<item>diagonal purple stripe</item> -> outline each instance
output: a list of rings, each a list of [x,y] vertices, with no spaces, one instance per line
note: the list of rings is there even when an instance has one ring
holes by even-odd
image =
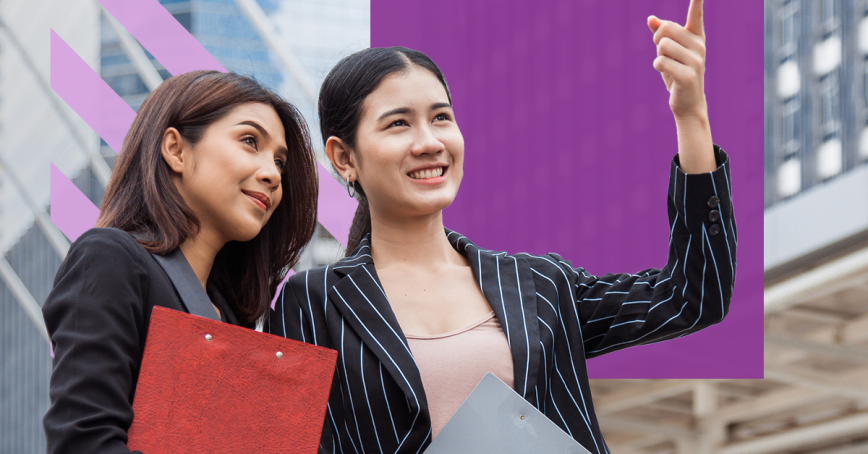
[[[50,220],[73,242],[82,234],[95,226],[100,210],[63,174],[52,162],[50,181]]]
[[[279,295],[280,295],[280,291],[288,279],[290,277],[296,273],[291,269],[290,269],[287,274],[278,286],[275,294],[273,297],[271,304],[271,309],[273,310],[276,304],[276,301]]]
[[[55,31],[51,30],[50,71],[50,84],[53,90],[92,128],[118,153],[121,149],[123,140],[135,117],[135,112],[82,60]]]
[[[105,9],[116,19],[173,75],[177,75],[195,70],[213,70],[228,72],[157,0],[99,0]]]
[[[345,247],[355,211],[358,203],[354,198],[349,197],[346,189],[322,165],[318,163],[319,190],[318,203],[318,221],[327,231]]]

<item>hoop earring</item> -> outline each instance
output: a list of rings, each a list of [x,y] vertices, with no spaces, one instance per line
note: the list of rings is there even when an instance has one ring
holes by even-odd
[[[346,180],[348,193],[351,198],[354,198],[355,194],[356,194],[355,181],[351,182],[349,181],[349,177],[347,177]]]

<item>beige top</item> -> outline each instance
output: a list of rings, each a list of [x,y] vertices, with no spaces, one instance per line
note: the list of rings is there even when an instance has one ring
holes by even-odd
[[[409,346],[419,369],[428,404],[432,427],[432,441],[486,373],[491,372],[514,389],[513,361],[507,339],[496,316],[492,311],[490,314],[466,327],[449,333],[432,336],[406,334]]]

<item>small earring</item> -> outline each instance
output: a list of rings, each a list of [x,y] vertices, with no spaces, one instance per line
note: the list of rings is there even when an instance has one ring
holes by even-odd
[[[346,177],[347,184],[347,188],[349,196],[354,198],[356,191],[355,185],[355,181],[351,182],[349,181],[349,177]]]

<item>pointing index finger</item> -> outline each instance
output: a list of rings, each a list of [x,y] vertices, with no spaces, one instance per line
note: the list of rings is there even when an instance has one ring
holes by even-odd
[[[685,29],[697,35],[704,36],[703,19],[703,0],[691,0],[689,7]]]

